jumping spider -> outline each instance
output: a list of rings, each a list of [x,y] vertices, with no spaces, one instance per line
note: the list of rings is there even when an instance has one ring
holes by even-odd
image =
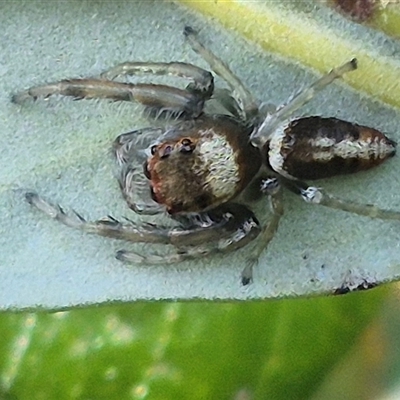
[[[354,59],[333,70],[293,97],[288,103],[277,108],[266,107],[258,102],[225,63],[203,45],[192,28],[186,27],[183,34],[191,46],[227,84],[230,90],[214,90],[213,74],[189,63],[125,62],[103,73],[99,79],[72,79],[30,88],[13,96],[13,101],[19,103],[27,98],[47,97],[56,94],[80,98],[105,98],[114,100],[137,101],[146,106],[156,118],[167,114],[170,122],[168,128],[145,128],[121,135],[114,141],[114,151],[121,170],[119,181],[123,196],[131,209],[140,214],[154,214],[166,212],[177,222],[177,227],[169,228],[150,224],[138,225],[129,220],[123,223],[109,217],[93,222],[88,222],[78,214],[68,216],[58,205],[53,205],[34,193],[28,192],[25,197],[31,204],[46,214],[68,226],[88,232],[132,242],[142,242],[174,245],[177,250],[173,255],[163,256],[152,254],[140,255],[133,251],[121,250],[115,255],[121,261],[135,263],[168,264],[216,253],[236,250],[258,237],[242,273],[243,286],[251,282],[253,266],[276,232],[283,210],[281,192],[283,186],[300,195],[306,202],[325,206],[375,218],[400,220],[400,213],[336,198],[303,181],[350,173],[376,166],[395,153],[395,143],[375,129],[332,118],[312,117],[290,120],[292,114],[334,80],[358,67]],[[190,79],[191,83],[184,90],[160,84],[126,83],[113,81],[116,77],[140,74],[172,75]],[[273,215],[265,226],[261,226],[252,211],[241,201],[245,193],[253,193],[256,185],[258,193],[268,194]],[[222,115],[205,114],[204,103],[214,96],[227,111]],[[144,177],[149,191],[148,200],[142,203],[134,201]],[[143,174],[137,171],[137,162],[143,162]],[[146,149],[138,149],[144,140]]]

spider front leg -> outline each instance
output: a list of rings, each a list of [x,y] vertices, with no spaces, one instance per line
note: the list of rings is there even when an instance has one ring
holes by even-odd
[[[16,103],[20,103],[32,97],[35,101],[38,97],[47,97],[58,94],[58,95],[71,96],[77,99],[83,99],[104,98],[119,101],[136,101],[155,111],[156,116],[162,113],[168,113],[179,116],[183,115],[187,117],[196,117],[202,113],[204,105],[204,99],[197,94],[169,86],[163,85],[122,83],[100,79],[71,79],[40,86],[32,87],[13,96],[12,101]]]
[[[100,77],[112,80],[120,76],[140,75],[144,74],[163,75],[169,75],[181,77],[193,80],[193,82],[187,86],[186,90],[199,95],[205,100],[211,98],[214,88],[214,84],[213,77],[211,73],[201,68],[188,63],[178,62],[171,62],[167,63],[157,62],[125,62],[114,67],[102,73]]]
[[[322,205],[327,207],[344,211],[372,218],[387,220],[400,220],[400,212],[393,210],[383,209],[371,204],[363,204],[338,198],[325,192],[323,189],[311,186],[304,182],[286,179],[282,179],[282,183],[290,190],[296,194],[300,195],[304,201],[308,203]]]
[[[93,222],[87,221],[79,214],[75,212],[71,215],[67,214],[59,205],[55,205],[47,201],[35,193],[29,192],[25,194],[26,201],[33,206],[45,214],[67,226],[72,228],[81,230],[85,232],[102,236],[134,242],[161,243],[167,244],[172,240],[166,234],[165,230],[160,229],[156,229],[151,225],[146,225],[139,227],[129,220],[124,224],[109,216]]]
[[[193,224],[188,226],[182,232],[181,236],[177,235],[173,244],[177,248],[177,252],[166,256],[148,253],[145,255],[141,255],[135,252],[124,250],[120,250],[117,254],[118,259],[125,262],[137,264],[153,264],[163,265],[174,264],[189,260],[201,258],[216,254],[226,253],[234,251],[245,246],[259,235],[260,231],[259,224],[252,212],[242,205],[234,204],[230,204],[224,213],[219,215],[217,209],[209,213],[204,213],[197,215],[200,219]],[[189,218],[194,223],[193,219]]]
[[[253,213],[244,206],[237,204],[229,204],[208,213],[196,214],[192,216],[180,216],[181,226],[172,228],[148,224],[139,226],[127,219],[124,224],[110,216],[94,222],[87,221],[77,213],[71,216],[64,212],[60,206],[51,204],[35,193],[30,192],[25,195],[28,202],[42,212],[67,226],[93,234],[136,243],[140,242],[172,245],[178,248],[178,252],[168,256],[158,256],[149,252],[145,255],[125,250],[118,251],[116,255],[117,259],[131,263],[154,264],[170,264],[204,256],[214,253],[232,251],[244,246],[260,234],[260,227]]]
[[[246,263],[246,265],[242,272],[241,279],[243,285],[247,285],[252,282],[253,276],[253,268],[257,263],[261,254],[268,246],[277,231],[280,220],[283,214],[283,209],[282,192],[278,178],[270,178],[263,181],[261,187],[261,191],[270,197],[270,206],[272,211],[272,215],[267,224],[263,227],[255,245],[250,254]]]

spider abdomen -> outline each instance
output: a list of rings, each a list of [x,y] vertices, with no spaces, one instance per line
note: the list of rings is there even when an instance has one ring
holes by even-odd
[[[180,124],[160,138],[160,143],[152,147],[152,154],[146,163],[147,175],[149,179],[153,197],[155,201],[166,206],[167,211],[172,214],[182,212],[197,212],[206,210],[224,203],[238,195],[248,184],[260,168],[261,158],[259,151],[250,144],[248,139],[249,133],[245,127],[233,118],[225,116],[205,116],[195,120]]]
[[[292,121],[288,126],[276,132],[271,139],[268,148],[268,160],[272,169],[286,177],[300,179],[320,179],[342,174],[347,174],[371,168],[378,165],[395,154],[395,143],[378,130],[334,118],[310,117]]]

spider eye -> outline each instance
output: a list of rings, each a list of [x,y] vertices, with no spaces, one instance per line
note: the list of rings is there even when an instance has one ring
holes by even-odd
[[[153,145],[150,150],[152,156],[153,155],[157,152],[158,145],[157,147],[157,145]]]
[[[181,142],[181,144],[180,151],[184,153],[189,153],[193,152],[194,148],[195,148],[195,144],[188,138],[184,138]]]

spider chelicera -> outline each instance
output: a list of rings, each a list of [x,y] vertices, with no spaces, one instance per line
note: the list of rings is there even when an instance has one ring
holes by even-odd
[[[30,88],[13,96],[13,101],[19,103],[28,98],[46,97],[57,94],[79,98],[105,98],[115,100],[141,102],[154,117],[168,116],[168,128],[152,127],[121,134],[114,142],[114,151],[121,170],[119,181],[123,196],[130,208],[137,213],[152,215],[166,212],[177,222],[174,228],[150,224],[139,225],[129,220],[121,222],[110,216],[90,223],[77,213],[70,215],[33,192],[26,193],[26,199],[39,210],[68,226],[88,232],[132,242],[141,242],[174,245],[177,251],[172,255],[140,254],[127,250],[118,251],[116,257],[123,262],[154,264],[169,264],[217,253],[228,252],[242,247],[257,238],[242,273],[242,283],[246,285],[252,281],[252,270],[262,252],[273,238],[283,212],[281,188],[285,187],[301,196],[305,201],[375,218],[400,220],[400,213],[376,207],[342,200],[304,182],[358,171],[378,165],[395,153],[395,143],[377,130],[333,118],[310,117],[291,120],[293,113],[315,96],[317,92],[344,74],[357,68],[356,59],[352,60],[333,70],[296,95],[286,104],[277,108],[260,104],[224,62],[203,45],[192,28],[186,27],[183,34],[191,46],[228,85],[229,90],[214,90],[213,73],[188,63],[125,62],[103,73],[99,79],[72,79]],[[140,74],[171,75],[187,78],[192,81],[184,90],[162,84],[126,83],[114,81],[116,77]],[[266,225],[262,227],[246,203],[246,198],[256,198],[261,193],[267,194],[273,214]],[[213,97],[227,110],[224,114],[205,114],[203,104]],[[137,193],[145,180],[148,190],[148,199],[137,202]],[[138,163],[143,163],[143,172],[138,171]]]

